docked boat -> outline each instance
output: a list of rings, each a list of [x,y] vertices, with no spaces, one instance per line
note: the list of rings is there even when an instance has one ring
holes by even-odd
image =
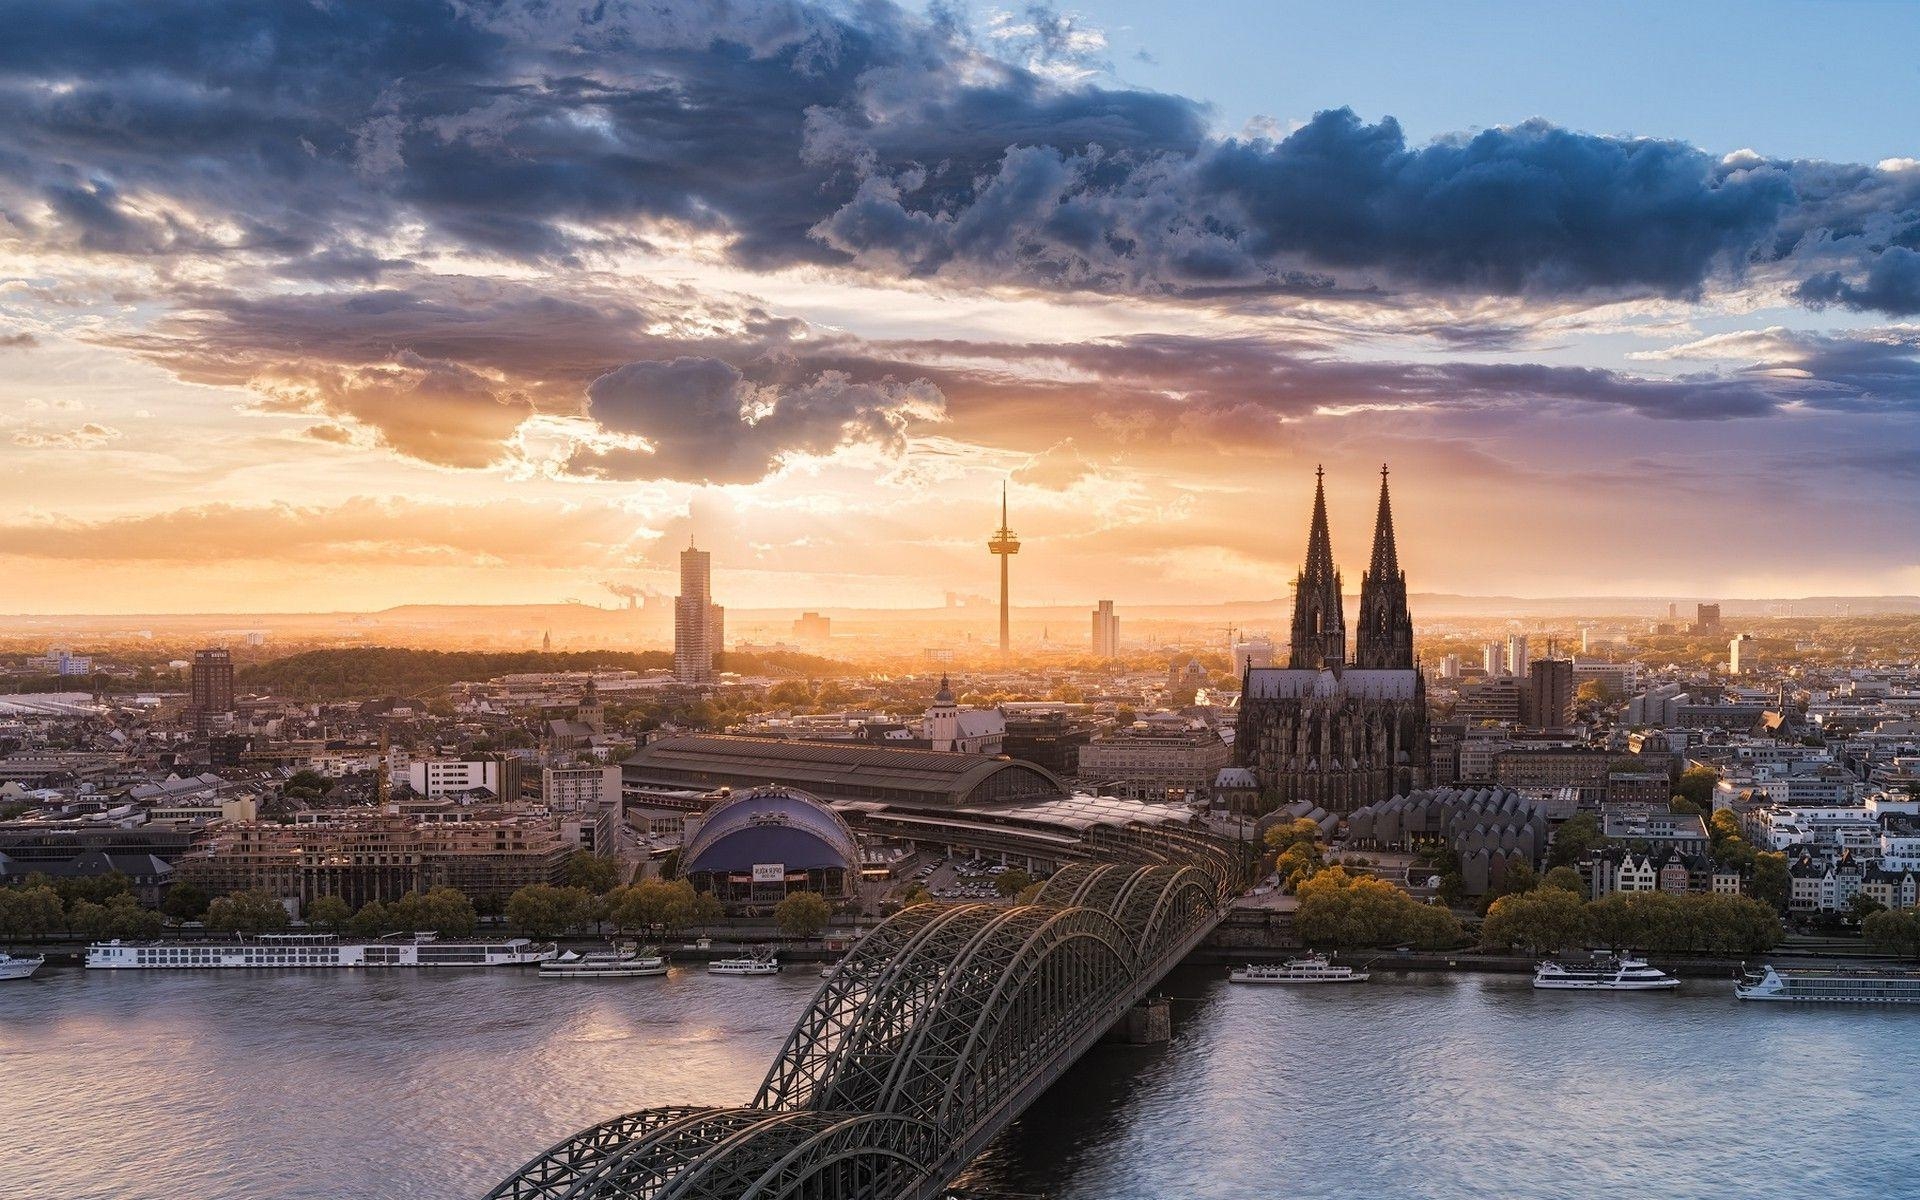
[[[1736,998],[1745,1001],[1862,1004],[1920,1004],[1920,971],[1908,969],[1844,968],[1776,968],[1769,965],[1758,971],[1746,971],[1734,986]]]
[[[1369,971],[1334,965],[1323,955],[1311,953],[1304,957],[1290,960],[1282,964],[1252,964],[1230,971],[1230,982],[1253,984],[1309,984],[1366,982],[1370,977]]]
[[[0,981],[28,978],[44,964],[44,956],[17,957],[0,951]]]
[[[759,950],[743,956],[713,960],[706,965],[709,973],[721,975],[752,976],[774,975],[780,972],[781,966],[774,952],[770,950]]]
[[[1627,956],[1601,958],[1585,965],[1564,965],[1551,961],[1542,962],[1536,970],[1532,987],[1543,990],[1587,990],[1632,991],[1667,990],[1679,987],[1679,980],[1639,959]]]
[[[652,948],[639,949],[616,947],[613,951],[581,954],[573,951],[567,951],[540,964],[538,973],[541,978],[620,978],[664,975],[668,973],[667,959]]]
[[[430,935],[348,942],[327,934],[263,934],[200,942],[124,942],[118,939],[88,946],[85,965],[91,969],[279,969],[520,966],[544,962],[557,954],[555,945],[518,938],[499,941],[442,941]]]

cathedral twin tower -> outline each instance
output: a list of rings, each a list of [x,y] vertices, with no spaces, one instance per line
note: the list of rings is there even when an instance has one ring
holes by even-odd
[[[1236,739],[1236,759],[1253,770],[1264,794],[1274,806],[1305,802],[1340,814],[1426,785],[1431,771],[1424,680],[1415,662],[1405,577],[1398,564],[1386,470],[1384,466],[1371,562],[1362,578],[1354,653],[1349,662],[1341,576],[1334,565],[1325,504],[1323,472],[1318,471],[1305,565],[1296,579],[1289,662],[1286,668],[1250,668],[1245,675]]]

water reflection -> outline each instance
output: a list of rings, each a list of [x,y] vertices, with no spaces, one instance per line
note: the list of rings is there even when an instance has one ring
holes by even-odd
[[[1920,1166],[1905,1113],[1920,1061],[1920,1013],[1735,1004],[1722,981],[1691,981],[1676,993],[1632,996],[1532,992],[1524,978],[1378,974],[1367,986],[1307,989],[1233,987],[1215,970],[1177,972],[1164,987],[1175,1000],[1176,1038],[1164,1048],[1097,1047],[974,1164],[971,1183],[1068,1200],[1236,1200],[1243,1197],[1580,1197],[1611,1193],[1708,1199],[1798,1192],[1841,1200],[1905,1193]],[[678,971],[668,978],[557,983],[518,973],[92,973],[48,968],[30,982],[0,987],[0,1195],[10,1200],[381,1200],[473,1198],[543,1146],[591,1122],[650,1103],[739,1103],[749,1098],[819,978],[804,971],[757,981]]]

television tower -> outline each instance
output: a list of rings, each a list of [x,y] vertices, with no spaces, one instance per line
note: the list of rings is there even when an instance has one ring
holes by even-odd
[[[1006,657],[1010,654],[1010,615],[1008,558],[1019,551],[1020,543],[1007,523],[1007,485],[1003,480],[1002,523],[989,543],[990,552],[1000,559],[1000,615],[999,636],[1001,656]]]

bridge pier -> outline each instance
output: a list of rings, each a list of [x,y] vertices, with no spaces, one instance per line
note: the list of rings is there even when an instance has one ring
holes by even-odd
[[[1171,1035],[1170,1003],[1165,996],[1152,996],[1144,999],[1130,1008],[1122,1018],[1107,1034],[1105,1040],[1128,1045],[1158,1045],[1170,1041]]]

